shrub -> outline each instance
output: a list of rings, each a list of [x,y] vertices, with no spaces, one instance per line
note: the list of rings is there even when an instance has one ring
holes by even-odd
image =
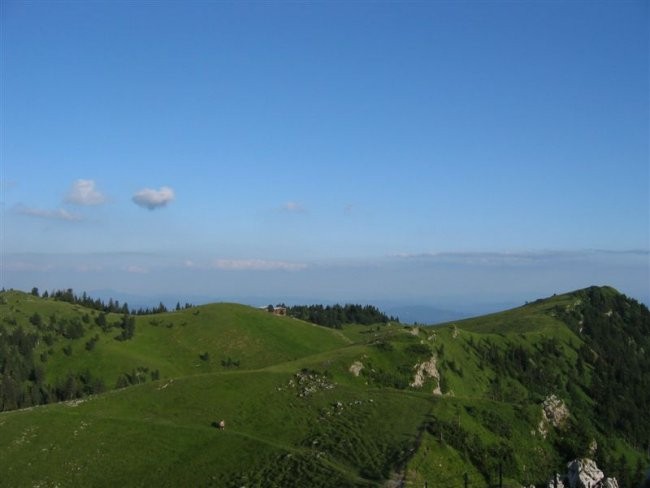
[[[424,356],[428,357],[432,355],[432,350],[428,345],[424,344],[410,344],[405,348],[405,352],[412,355],[419,357],[423,357]]]
[[[375,342],[374,346],[381,351],[388,352],[392,351],[395,349],[392,343],[385,341],[380,341],[376,343]]]

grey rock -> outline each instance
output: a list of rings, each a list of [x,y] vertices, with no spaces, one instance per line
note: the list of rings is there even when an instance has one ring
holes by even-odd
[[[556,482],[554,478],[551,478],[548,482],[546,486],[546,488],[566,488],[567,486],[564,482],[564,477],[558,473],[556,476],[557,482]]]
[[[597,486],[600,481],[604,479],[604,473],[599,469],[594,461],[590,459],[585,458],[583,459],[576,459],[567,464],[568,470],[568,479],[570,488],[593,488]]]
[[[599,488],[619,488],[619,484],[615,478],[605,478],[599,486]]]

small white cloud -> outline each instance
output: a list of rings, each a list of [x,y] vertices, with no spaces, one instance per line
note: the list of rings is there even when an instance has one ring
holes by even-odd
[[[16,212],[22,215],[52,220],[75,221],[79,221],[83,220],[83,217],[77,214],[71,213],[64,209],[57,209],[51,210],[27,207],[19,204],[15,209]]]
[[[164,186],[157,190],[146,188],[136,192],[132,198],[132,201],[137,205],[150,210],[163,207],[175,199],[175,194],[173,189],[166,186]]]
[[[302,263],[297,263],[281,261],[274,261],[255,259],[233,260],[219,259],[214,261],[212,267],[217,269],[226,270],[253,270],[260,271],[283,270],[294,271],[304,269],[308,266]]]
[[[79,179],[74,182],[65,199],[66,202],[78,205],[89,206],[99,205],[106,202],[106,197],[101,192],[97,190],[95,182],[92,180]]]
[[[297,213],[305,212],[305,210],[304,206],[300,203],[292,201],[289,201],[282,205],[281,209],[286,212]]]

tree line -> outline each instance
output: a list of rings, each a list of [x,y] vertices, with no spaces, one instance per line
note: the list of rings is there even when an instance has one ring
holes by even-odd
[[[360,324],[364,325],[385,324],[389,322],[400,322],[397,317],[388,316],[382,312],[377,307],[370,305],[349,304],[341,305],[339,304],[326,306],[318,304],[319,305],[301,305],[285,307],[289,316],[314,323],[323,326],[331,328],[341,328],[345,324]]]
[[[106,313],[117,313],[135,315],[147,315],[165,313],[170,310],[161,302],[156,307],[149,307],[129,308],[128,303],[124,303],[120,304],[119,300],[109,299],[107,303],[98,298],[91,298],[85,291],[80,295],[75,294],[72,288],[58,290],[54,290],[50,292],[46,291],[41,295],[38,288],[34,287],[31,291],[32,295],[44,298],[51,298],[55,300],[70,303]],[[186,302],[182,307],[178,301],[174,310],[179,311],[184,309],[193,308],[192,304]]]

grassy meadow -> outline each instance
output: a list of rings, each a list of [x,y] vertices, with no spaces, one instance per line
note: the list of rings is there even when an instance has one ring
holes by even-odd
[[[571,311],[579,299],[569,293],[498,314],[454,322],[438,327],[409,327],[396,323],[368,326],[350,324],[338,331],[236,304],[213,304],[171,312],[136,316],[133,337],[117,341],[121,314],[106,314],[103,327],[97,310],[11,290],[0,295],[1,333],[15,338],[17,328],[38,338],[31,353],[45,385],[84,371],[103,382],[104,391],[0,413],[0,486],[257,486],[261,487],[348,486],[463,486],[465,475],[471,487],[488,487],[501,469],[505,486],[540,484],[592,439],[611,442],[611,456],[625,455],[631,470],[644,456],[620,434],[604,432],[591,413],[594,406],[588,390],[593,368],[588,363],[577,367],[586,342],[558,315],[560,310]],[[564,400],[573,415],[571,423],[542,435],[539,430],[542,414],[541,404],[551,392]],[[433,358],[438,377],[425,374],[421,386],[413,384],[419,366]],[[82,323],[82,337],[65,337],[71,323]],[[5,345],[5,370],[11,366],[15,351]],[[125,374],[135,382],[118,384]],[[216,427],[224,419],[226,429]]]

